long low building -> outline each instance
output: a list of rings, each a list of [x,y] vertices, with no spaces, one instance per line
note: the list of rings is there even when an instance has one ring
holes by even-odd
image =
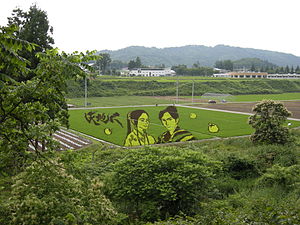
[[[128,74],[130,76],[143,76],[150,77],[167,76],[171,76],[176,75],[176,73],[175,71],[170,69],[171,68],[136,68],[131,70],[130,70]]]
[[[227,72],[229,73],[224,73],[216,74],[212,75],[215,77],[232,78],[260,78],[277,79],[298,79],[300,78],[300,74],[270,74],[263,72]]]

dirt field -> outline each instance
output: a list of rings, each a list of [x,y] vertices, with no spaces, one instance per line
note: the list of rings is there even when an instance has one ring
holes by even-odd
[[[232,111],[245,112],[252,113],[252,109],[256,103],[217,103],[215,104],[199,104],[199,106],[206,108],[210,108],[226,110]],[[292,116],[290,117],[300,119],[300,101],[281,101],[285,106],[292,114]]]
[[[209,108],[226,110],[233,111],[243,112],[252,113],[252,110],[253,106],[258,102],[244,103],[223,103],[219,102],[210,104],[207,103],[207,100],[203,99],[195,99],[194,102],[194,106],[197,106],[205,108]],[[279,101],[284,104],[287,109],[292,113],[292,118],[295,118],[300,119],[300,101]],[[177,99],[173,96],[165,96],[161,97],[155,97],[158,98],[171,100],[175,100]],[[180,103],[181,102],[186,102],[191,101],[191,99],[179,98],[179,105]],[[200,104],[195,104],[195,103],[199,103]]]

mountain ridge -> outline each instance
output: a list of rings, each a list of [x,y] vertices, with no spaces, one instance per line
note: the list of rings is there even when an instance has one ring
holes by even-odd
[[[109,53],[113,61],[114,60],[119,60],[123,62],[128,62],[135,59],[139,56],[143,64],[148,66],[161,65],[172,66],[182,64],[191,66],[195,63],[199,63],[202,66],[213,66],[216,61],[221,60],[238,60],[244,58],[258,58],[262,60],[266,60],[269,62],[279,66],[300,66],[300,57],[293,55],[293,54],[267,50],[237,47],[226,45],[207,46],[201,45],[184,45],[186,46],[158,48],[156,47],[132,46],[116,50],[103,50],[97,53]]]

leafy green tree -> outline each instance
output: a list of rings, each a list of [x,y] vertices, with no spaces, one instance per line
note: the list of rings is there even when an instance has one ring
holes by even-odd
[[[128,64],[128,69],[130,70],[136,68],[140,68],[144,67],[141,61],[140,57],[137,57],[135,61],[134,60],[130,60]]]
[[[142,63],[140,57],[137,57],[135,63],[136,68],[141,68],[142,67]]]
[[[224,61],[220,60],[222,61],[216,61],[215,66],[216,68],[228,70],[232,71],[233,69],[233,62],[230,60],[222,60]]]
[[[154,220],[176,215],[181,211],[188,214],[192,214],[201,200],[208,197],[213,187],[213,182],[215,174],[219,167],[217,163],[206,158],[202,153],[186,149],[172,148],[166,148],[162,149],[154,148],[145,148],[143,151],[139,150],[134,150],[128,151],[125,158],[117,162],[114,166],[113,174],[109,174],[109,178],[106,185],[112,198],[120,207],[123,212],[130,214],[134,217],[139,217],[143,220]]]
[[[127,64],[119,60],[112,60],[111,64],[111,68],[114,69],[118,70],[123,68],[127,66]]]
[[[110,65],[111,61],[110,55],[107,53],[102,53],[98,55],[100,56],[96,62],[96,67],[99,68],[100,68],[102,74],[104,75],[106,72],[108,66]]]
[[[50,26],[46,12],[38,8],[37,5],[32,5],[27,13],[18,8],[13,11],[12,16],[8,18],[8,24],[11,25],[13,24],[18,26],[18,30],[15,33],[17,38],[28,41],[28,42],[36,44],[36,48],[31,52],[25,51],[21,51],[19,54],[31,62],[28,66],[33,69],[37,67],[39,61],[35,54],[38,52],[44,52],[48,49],[50,49],[53,47],[50,45],[54,44],[54,40],[52,36],[53,32],[53,27]]]
[[[253,109],[254,115],[250,116],[248,122],[256,131],[251,135],[250,139],[254,142],[259,143],[265,143],[270,144],[274,143],[279,144],[285,144],[291,141],[290,134],[288,128],[284,127],[283,124],[286,120],[291,114],[284,106],[282,103],[276,102],[272,100],[265,100],[255,105]]]
[[[37,45],[21,40],[13,35],[17,28],[13,25],[12,27],[0,27],[0,34],[0,110],[0,155],[1,159],[0,168],[0,172],[14,174],[24,166],[27,158],[31,156],[31,153],[27,152],[28,144],[32,145],[37,153],[41,150],[52,149],[56,148],[56,143],[52,140],[51,135],[62,125],[68,126],[68,116],[67,105],[65,100],[66,86],[66,80],[72,78],[79,76],[86,76],[85,69],[91,69],[84,62],[95,59],[93,52],[88,52],[87,55],[80,53],[74,53],[69,55],[65,53],[59,54],[57,49],[52,49],[37,53],[39,63],[35,69],[26,68],[30,62],[19,55],[20,52],[32,52]],[[26,77],[30,72],[36,75],[25,81],[20,82],[19,77]],[[38,147],[38,143],[43,143],[41,148]]]
[[[130,60],[128,64],[128,69],[130,70],[136,68],[136,65],[134,60]]]
[[[290,69],[288,65],[285,67],[284,73],[285,72],[286,73],[290,73]]]

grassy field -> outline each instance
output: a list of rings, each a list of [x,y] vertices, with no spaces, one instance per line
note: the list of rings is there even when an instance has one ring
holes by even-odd
[[[146,105],[165,104],[171,104],[174,102],[170,100],[169,100],[150,98],[152,97],[134,96],[115,96],[113,97],[89,97],[87,100],[91,107],[100,107],[117,106],[121,106],[142,105]],[[67,99],[67,103],[72,104],[78,106],[84,106],[84,98],[73,98],[71,99]]]
[[[159,106],[155,107],[145,107],[135,108],[131,107],[121,108],[106,108],[96,109],[74,110],[70,110],[70,128],[106,141],[119,145],[123,145],[127,134],[127,120],[126,120],[128,112],[138,109],[144,109],[149,115],[150,124],[148,129],[148,133],[156,138],[166,130],[162,125],[158,117],[159,111],[163,110],[166,107]],[[183,129],[190,131],[198,140],[216,137],[228,137],[246,135],[252,133],[252,129],[247,123],[248,116],[244,115],[213,111],[194,109],[181,107],[177,107],[180,118],[179,126]],[[85,119],[85,114],[90,112],[94,112],[95,122],[97,116],[101,115],[101,118],[107,119],[113,114],[117,113],[120,115],[113,118],[115,119],[106,123],[99,121],[100,125],[95,125],[93,121],[89,122]],[[210,123],[216,124],[220,132],[214,133],[209,132],[208,125]],[[293,121],[293,126],[300,126],[300,122]],[[191,114],[196,115],[197,118],[191,117]]]
[[[169,104],[173,104],[176,100],[174,95],[174,98],[169,100],[168,99],[158,98],[154,96],[145,97],[141,96],[117,96],[113,97],[89,97],[87,101],[93,107],[117,106],[141,105]],[[284,93],[282,94],[248,95],[234,95],[228,98],[224,98],[228,101],[237,102],[247,102],[260,101],[264,99],[281,100],[300,100],[300,93]],[[68,103],[78,106],[84,106],[84,98],[74,98],[70,99],[66,99]],[[186,101],[180,101],[180,103],[191,103],[191,96],[178,96],[181,98],[186,98]],[[199,96],[194,96],[194,99],[203,99],[203,97]],[[212,96],[211,99],[215,99]]]

